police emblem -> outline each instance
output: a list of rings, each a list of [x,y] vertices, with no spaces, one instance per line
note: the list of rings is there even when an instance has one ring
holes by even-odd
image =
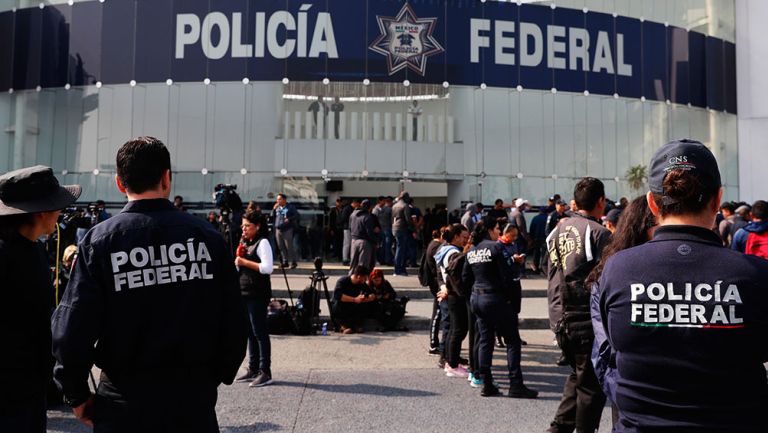
[[[418,18],[410,5],[406,3],[396,17],[376,16],[381,33],[368,48],[387,57],[389,76],[406,68],[410,69],[423,76],[425,75],[428,57],[445,52],[443,48],[433,35],[434,30],[437,22],[437,18]]]

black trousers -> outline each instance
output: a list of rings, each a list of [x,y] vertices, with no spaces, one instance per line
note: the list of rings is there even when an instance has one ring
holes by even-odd
[[[25,397],[9,396],[0,400],[0,432],[29,433],[45,433],[47,428],[47,407],[45,390],[42,387],[36,395]],[[12,398],[12,402],[7,400]]]
[[[506,354],[510,386],[514,387],[523,384],[523,374],[521,368],[521,344],[518,327],[518,318],[516,308],[504,296],[497,293],[485,294],[473,293],[471,297],[472,309],[477,316],[477,323],[479,336],[478,349],[478,371],[486,385],[493,384],[491,369],[496,332],[500,333],[506,341]]]
[[[217,398],[216,384],[206,383],[204,378],[189,377],[186,381],[175,379],[171,385],[158,377],[158,382],[132,383],[130,389],[118,391],[110,382],[102,381],[99,385],[95,399],[94,416],[94,433],[134,433],[138,432],[155,433],[218,433],[219,429],[215,409]],[[173,390],[173,395],[168,394],[168,390]]]
[[[433,301],[433,306],[430,324],[430,331],[429,338],[430,349],[438,348],[440,344],[439,331],[440,331],[441,315],[439,303],[436,297]]]
[[[469,330],[468,334],[469,342],[469,371],[473,373],[479,373],[479,354],[478,350],[479,346],[479,334],[477,326],[477,318],[471,308],[470,301],[468,298],[466,301],[466,306],[468,313],[468,326]]]
[[[339,301],[332,304],[334,320],[339,324],[346,327],[355,328],[360,327],[366,318],[371,317],[369,304],[357,304],[349,302],[343,302]]]
[[[448,307],[450,320],[450,331],[448,340],[446,344],[446,360],[451,367],[456,368],[459,364],[462,343],[468,332],[468,312],[465,298],[451,293],[446,299]]]
[[[563,352],[572,369],[571,373],[566,379],[560,404],[555,414],[555,418],[549,431],[555,433],[569,433],[574,431],[591,433],[598,428],[603,408],[606,402],[606,397],[602,391],[598,381],[590,358],[591,354],[588,347],[569,347],[566,343]]]

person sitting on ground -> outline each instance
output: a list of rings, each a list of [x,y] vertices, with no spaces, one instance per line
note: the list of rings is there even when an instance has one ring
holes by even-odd
[[[370,303],[376,302],[376,296],[367,292],[366,280],[369,273],[368,269],[363,266],[358,266],[353,271],[351,275],[340,278],[337,282],[334,290],[332,306],[333,316],[334,320],[341,325],[341,332],[345,334],[351,334],[357,332],[363,332],[362,323],[365,319],[370,316]]]
[[[375,268],[369,276],[368,285],[368,293],[375,296],[376,301],[373,305],[374,313],[374,317],[379,321],[382,326],[381,331],[407,331],[408,329],[404,327],[398,327],[398,325],[406,313],[405,307],[410,298],[407,297],[397,298],[397,295],[391,284],[385,279],[382,269]]]

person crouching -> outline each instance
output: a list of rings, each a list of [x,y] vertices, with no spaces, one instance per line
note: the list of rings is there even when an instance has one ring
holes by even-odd
[[[368,294],[366,282],[369,272],[367,268],[363,266],[357,266],[353,270],[351,275],[340,278],[337,282],[334,291],[332,308],[334,320],[341,326],[342,333],[347,334],[357,333],[363,332],[362,324],[365,319],[370,316],[370,304],[376,301],[376,296],[372,294]]]
[[[385,279],[382,269],[374,269],[369,276],[368,287],[368,293],[372,294],[376,297],[376,301],[373,305],[373,310],[374,316],[380,323],[382,327],[380,330],[384,332],[397,330],[402,331],[406,331],[409,329],[402,327],[398,327],[406,312],[405,306],[409,300],[408,296],[397,299],[397,295],[391,284]]]

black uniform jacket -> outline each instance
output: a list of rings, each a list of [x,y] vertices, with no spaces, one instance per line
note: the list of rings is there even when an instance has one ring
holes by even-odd
[[[768,359],[768,261],[727,249],[714,231],[691,226],[662,226],[657,229],[651,242],[617,253],[608,260],[600,279],[599,305],[601,322],[593,322],[596,329],[609,341],[615,355],[616,370],[609,386],[620,412],[619,432],[766,432],[765,412],[768,407],[768,386],[764,364]]]
[[[209,392],[221,383],[231,383],[244,357],[248,329],[233,258],[221,236],[204,220],[176,210],[167,199],[130,201],[120,214],[92,228],[78,248],[79,253],[67,291],[53,318],[53,352],[58,362],[53,375],[71,405],[80,404],[89,394],[87,377],[93,363],[100,367],[118,391],[157,379],[167,383],[179,380],[199,382],[201,391]]]
[[[17,234],[13,234],[0,241],[0,295],[3,299],[0,303],[0,340],[2,344],[2,354],[0,358],[0,404],[4,405],[15,401],[23,401],[30,397],[40,398],[45,395],[46,388],[51,376],[53,361],[50,351],[51,340],[50,321],[54,306],[54,291],[47,257],[42,243],[31,241]]]

